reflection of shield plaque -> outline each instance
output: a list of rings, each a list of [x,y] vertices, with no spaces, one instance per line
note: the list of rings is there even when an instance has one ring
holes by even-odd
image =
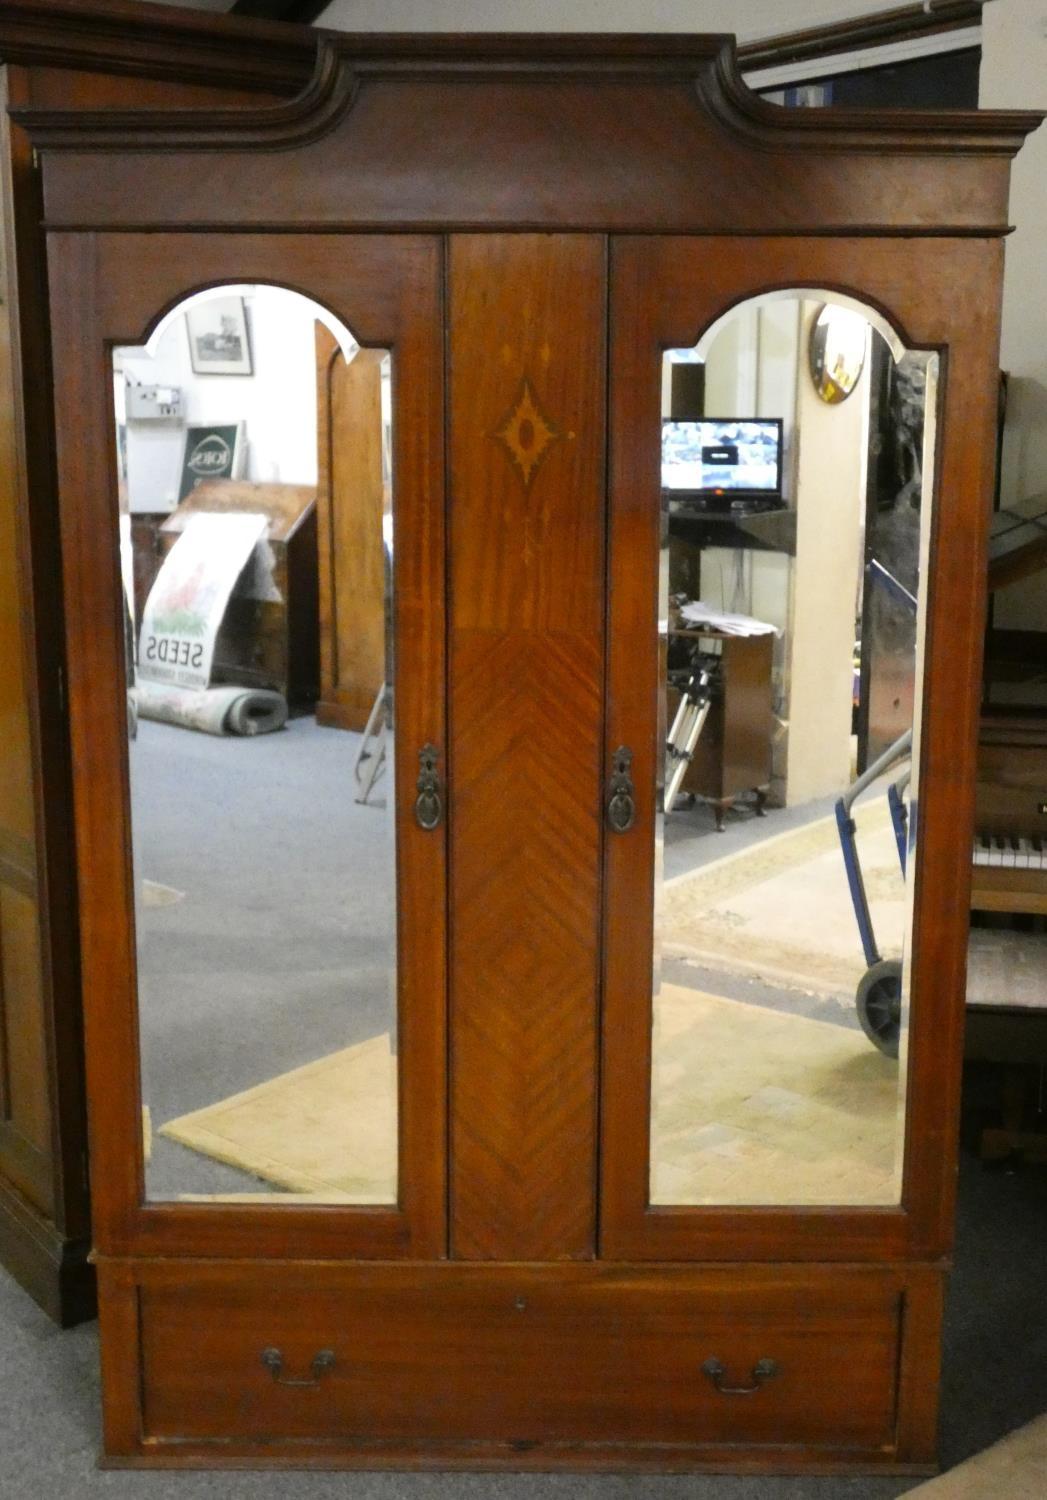
[[[198,483],[206,479],[226,479],[242,477],[244,423],[232,423],[222,425],[190,426],[186,431],[182,472],[179,490],[180,503]]]

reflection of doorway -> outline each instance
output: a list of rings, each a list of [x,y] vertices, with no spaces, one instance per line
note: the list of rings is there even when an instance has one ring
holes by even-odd
[[[316,326],[318,426],[319,591],[321,675],[317,717],[320,724],[363,731],[386,677],[385,558],[382,518],[390,508],[383,415],[383,384],[388,385],[388,358],[382,350],[360,349],[348,362],[331,331],[319,321]]]

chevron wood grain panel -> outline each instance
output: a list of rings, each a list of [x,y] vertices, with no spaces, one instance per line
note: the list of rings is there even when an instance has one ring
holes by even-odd
[[[451,492],[450,577],[450,743],[452,871],[451,1248],[457,1258],[519,1260],[585,1258],[594,1254],[598,1000],[599,860],[601,851],[605,393],[605,250],[600,236],[456,236],[450,255]]]

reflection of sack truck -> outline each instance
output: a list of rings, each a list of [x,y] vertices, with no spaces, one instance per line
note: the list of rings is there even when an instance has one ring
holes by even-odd
[[[867,769],[836,802],[835,814],[849,887],[867,967],[856,991],[856,1009],[861,1026],[871,1041],[888,1056],[898,1057],[901,1012],[902,964],[896,960],[883,958],[877,946],[856,844],[856,824],[850,812],[861,793],[898,761],[906,762],[899,775],[887,788],[888,803],[903,877],[905,873],[909,830],[909,815],[903,799],[911,774],[912,730],[907,730]]]
[[[357,803],[367,804],[373,789],[385,769],[387,749],[387,735],[391,713],[391,697],[388,684],[383,681],[377,693],[361,739],[354,766],[354,774],[358,788]]]
[[[393,711],[393,696],[390,645],[393,631],[392,608],[392,553],[391,516],[387,515],[383,520],[385,588],[385,628],[387,677],[379,687],[361,738],[353,768],[358,791],[354,801],[366,805],[376,784],[386,769],[389,733],[392,727]]]
[[[721,661],[718,655],[696,649],[693,654],[675,717],[667,739],[667,760],[663,806],[666,814],[672,812],[708,715],[714,689],[719,680]]]

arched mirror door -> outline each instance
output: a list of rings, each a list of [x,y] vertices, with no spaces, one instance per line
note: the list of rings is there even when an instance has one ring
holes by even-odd
[[[934,604],[933,542],[940,500],[941,308],[923,285],[900,291],[905,252],[857,247],[845,288],[810,241],[801,257],[764,247],[751,265],[729,247],[679,243],[669,248],[633,243],[615,262],[623,284],[642,262],[649,292],[612,354],[627,371],[613,405],[604,1082],[604,1247],[643,1255],[749,1253],[765,1232],[804,1256],[867,1253],[916,1233],[925,1124],[941,1102],[920,1091],[921,1062],[957,993],[928,983],[934,924],[943,920],[941,893],[921,883],[925,838],[933,836],[943,781],[928,777],[928,631]],[[848,399],[825,400],[825,351],[848,344],[835,363]],[[834,1247],[815,1228],[824,1211],[832,1210]]]
[[[658,716],[665,761],[657,763],[650,1194],[651,1205],[893,1205],[900,1202],[911,954],[911,870],[916,837],[923,589],[932,505],[936,356],[906,350],[872,309],[843,308],[828,295],[807,292],[748,300],[716,323],[695,346],[663,354]],[[804,356],[829,307],[845,318],[862,349],[848,407],[827,406]],[[865,364],[879,379],[861,381]]]
[[[353,335],[312,300],[278,286],[223,284],[182,301],[166,315],[145,346],[113,349],[122,571],[127,580],[129,753],[146,1193],[147,1200],[397,1204],[397,1094],[396,669],[389,622],[395,579],[391,356],[384,350],[361,350]],[[357,647],[342,676],[359,709],[332,723],[320,704],[320,658],[340,625]],[[332,336],[339,356],[316,361]]]
[[[84,887],[88,1026],[111,1033],[98,1151],[120,1164],[101,1180],[99,1212],[138,1245],[158,1235],[175,1253],[209,1245],[232,1215],[247,1215],[262,1254],[292,1228],[321,1247],[339,1233],[361,1253],[439,1252],[445,1241],[441,1158],[430,1145],[443,1106],[444,798],[440,426],[437,258],[433,242],[252,240],[164,237],[111,239],[83,280],[86,315],[66,357],[84,375],[104,353],[108,380],[89,399],[109,405],[108,443],[67,444],[62,455],[72,573],[85,580],[73,642],[72,709],[75,740],[90,749],[91,775],[77,778],[78,835],[96,854]]]

